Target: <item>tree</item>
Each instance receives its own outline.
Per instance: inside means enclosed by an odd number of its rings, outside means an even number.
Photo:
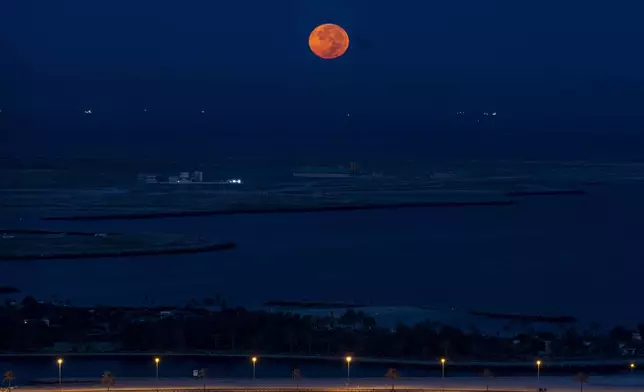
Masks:
[[[641,336],[644,336],[644,323],[640,323],[637,325],[637,329]]]
[[[292,372],[292,377],[296,382],[296,387],[299,391],[299,380],[301,377],[301,373],[299,368],[294,368]]]
[[[6,388],[11,388],[12,384],[12,383],[15,379],[14,372],[9,370],[4,372],[4,375],[2,383],[8,387]]]
[[[203,386],[205,392],[206,389],[206,381],[207,369],[205,368],[200,368],[197,374],[197,378],[202,380],[203,382]]]
[[[369,331],[370,331],[376,328],[377,324],[375,318],[374,318],[370,316],[365,316],[362,323],[363,324],[363,328]]]
[[[115,378],[113,374],[109,371],[104,371],[104,372],[101,378],[101,384],[107,386],[107,390],[109,391],[111,386],[115,385]]]
[[[583,388],[584,384],[588,382],[589,376],[586,374],[582,372],[580,372],[575,376],[575,380],[580,383],[580,392],[583,392]]]
[[[27,296],[23,299],[22,304],[22,306],[26,308],[33,308],[38,306],[38,301],[32,296]]]
[[[356,324],[360,321],[360,316],[354,309],[348,308],[345,312],[339,319],[340,324],[346,328],[354,328]]]
[[[493,374],[489,369],[485,369],[483,372],[483,376],[486,380],[486,390],[489,390],[489,381],[492,377],[493,379]]]
[[[628,342],[632,340],[632,332],[622,326],[615,326],[609,333],[610,338],[618,342],[624,343]]]
[[[396,379],[400,378],[399,377],[397,370],[394,368],[389,368],[386,374],[385,373],[385,377],[390,378],[392,383],[392,391],[396,390],[395,389],[395,385],[394,384]]]

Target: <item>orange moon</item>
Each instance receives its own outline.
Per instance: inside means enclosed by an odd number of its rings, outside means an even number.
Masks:
[[[309,37],[309,47],[314,54],[324,59],[333,59],[342,56],[347,50],[349,46],[349,37],[346,31],[341,27],[337,25],[328,23],[330,24],[323,24],[315,28],[311,33]]]

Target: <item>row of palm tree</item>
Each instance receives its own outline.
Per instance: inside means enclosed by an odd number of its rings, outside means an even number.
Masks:
[[[102,375],[100,380],[101,384],[105,386],[109,392],[111,387],[115,385],[116,381],[115,375],[109,371],[105,371]],[[396,368],[389,368],[384,376],[391,380],[391,390],[395,392],[395,383],[400,377],[400,376]],[[3,388],[10,389],[11,388],[15,379],[14,372],[9,370],[4,372],[4,375],[2,383]],[[589,377],[586,373],[580,372],[573,377],[580,385],[580,391],[583,392],[584,385],[588,383]],[[292,371],[292,377],[296,382],[296,386],[299,391],[299,381],[302,376],[299,368],[294,368]],[[482,375],[487,381],[492,378],[493,374],[489,369],[485,369]],[[205,380],[206,376],[206,369],[201,369],[198,374],[199,379]],[[489,380],[486,383],[486,390],[489,390]],[[204,381],[204,392],[206,389],[206,385]]]
[[[2,384],[3,388],[10,389],[11,389],[12,386],[15,379],[14,372],[9,370],[4,372],[3,377]]]

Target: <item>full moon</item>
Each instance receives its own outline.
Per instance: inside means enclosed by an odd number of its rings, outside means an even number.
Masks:
[[[333,59],[342,56],[347,50],[349,46],[349,37],[346,31],[340,26],[333,24],[322,24],[314,29],[309,36],[309,46],[312,52],[321,58],[326,59]]]

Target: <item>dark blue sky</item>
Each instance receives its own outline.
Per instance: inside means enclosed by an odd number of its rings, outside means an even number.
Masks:
[[[378,150],[396,141],[410,145],[437,145],[437,140],[462,140],[461,131],[477,136],[465,138],[480,146],[481,132],[491,146],[532,145],[565,140],[568,146],[597,145],[590,132],[628,133],[629,142],[622,146],[644,146],[637,133],[644,125],[644,54],[642,50],[644,2],[623,1],[359,0],[315,1],[293,0],[191,0],[183,2],[162,0],[68,1],[11,0],[0,3],[0,108],[0,153],[14,152],[104,153],[117,149],[132,154],[146,145],[167,153],[175,147],[177,138],[194,137],[205,150],[223,142],[263,148],[269,141],[277,146],[334,148],[334,142],[358,148],[371,142]],[[331,62],[316,58],[307,47],[308,34],[318,23],[334,22],[346,28],[352,41],[347,55]],[[479,115],[484,111],[498,111],[495,123],[477,127],[453,117],[460,110]],[[89,118],[81,113],[89,106],[95,111]],[[511,142],[501,136],[514,135]]]

